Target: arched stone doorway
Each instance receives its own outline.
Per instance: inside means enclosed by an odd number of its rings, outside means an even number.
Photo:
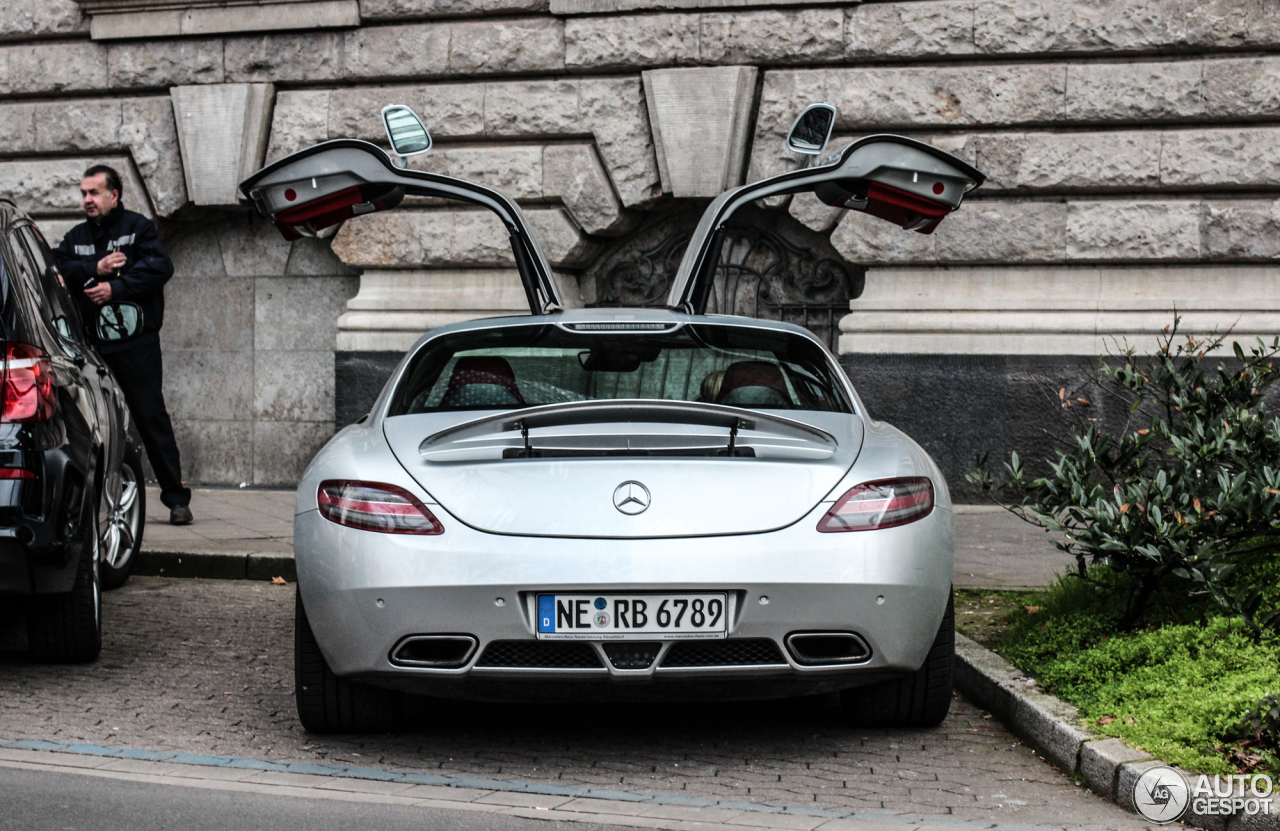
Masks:
[[[808,328],[835,350],[839,335],[839,320],[849,312],[849,301],[861,295],[866,269],[843,258],[825,236],[807,228],[784,211],[750,207],[739,212],[731,222],[707,312],[738,315],[791,322]],[[665,305],[670,286],[702,209],[683,206],[659,215],[609,247],[579,278],[586,307],[652,307]]]

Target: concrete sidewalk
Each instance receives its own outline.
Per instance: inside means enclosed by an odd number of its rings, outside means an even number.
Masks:
[[[194,524],[177,528],[168,524],[168,510],[160,503],[158,487],[147,488],[147,522],[142,553],[135,574],[226,579],[295,579],[292,538],[293,490],[214,488],[193,489]],[[1046,533],[993,506],[956,506],[955,586],[966,588],[1027,588],[1043,586],[1075,562],[1053,547]]]

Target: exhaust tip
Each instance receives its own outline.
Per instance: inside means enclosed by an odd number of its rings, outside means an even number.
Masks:
[[[468,635],[422,635],[405,637],[392,651],[390,657],[391,663],[400,666],[444,669],[461,667],[467,663],[475,653],[478,643],[475,637]]]
[[[785,640],[788,649],[797,663],[807,666],[838,665],[862,663],[870,659],[872,650],[859,635],[846,632],[811,632],[789,634]]]

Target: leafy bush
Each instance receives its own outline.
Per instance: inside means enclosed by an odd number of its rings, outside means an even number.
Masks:
[[[1203,357],[1223,346],[1224,338],[1180,337],[1177,322],[1166,330],[1156,355],[1141,359],[1131,350],[1110,363],[1102,361],[1095,381],[1101,393],[1126,406],[1128,418],[1116,432],[1103,431],[1092,418],[1081,419],[1068,451],[1059,453],[1047,476],[1029,479],[1016,453],[1005,466],[1005,483],[997,489],[983,458],[967,479],[987,493],[1008,495],[1008,507],[1024,519],[1059,533],[1058,547],[1076,556],[1079,576],[1088,580],[1089,566],[1103,566],[1124,578],[1115,588],[1127,598],[1114,626],[1127,632],[1138,623],[1159,587],[1172,577],[1195,595],[1205,595],[1241,616],[1256,635],[1280,627],[1280,611],[1268,597],[1269,584],[1232,579],[1241,558],[1262,553],[1273,559],[1280,548],[1280,420],[1269,418],[1262,394],[1280,378],[1272,362],[1280,350],[1280,337],[1268,346],[1259,339],[1247,355],[1239,344],[1232,344],[1237,366],[1219,365],[1209,374]]]

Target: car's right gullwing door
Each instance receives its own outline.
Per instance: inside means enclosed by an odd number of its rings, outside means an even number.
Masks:
[[[407,195],[439,198],[464,202],[489,208],[503,222],[510,236],[514,259],[533,315],[540,315],[563,307],[563,299],[553,273],[517,204],[496,190],[460,179],[395,166],[385,151],[370,142],[344,139],[326,142],[297,152],[268,166],[242,182],[239,190],[256,205],[260,213],[274,222],[287,240],[316,235],[319,231],[360,215],[396,208]]]
[[[982,184],[986,177],[974,167],[933,146],[912,139],[890,135],[874,135],[855,141],[825,164],[758,181],[721,194],[705,211],[682,259],[667,304],[698,315],[704,313],[719,263],[725,225],[740,207],[766,197],[810,192],[829,205],[865,213],[909,230],[929,235],[950,213],[958,209],[966,193]]]

